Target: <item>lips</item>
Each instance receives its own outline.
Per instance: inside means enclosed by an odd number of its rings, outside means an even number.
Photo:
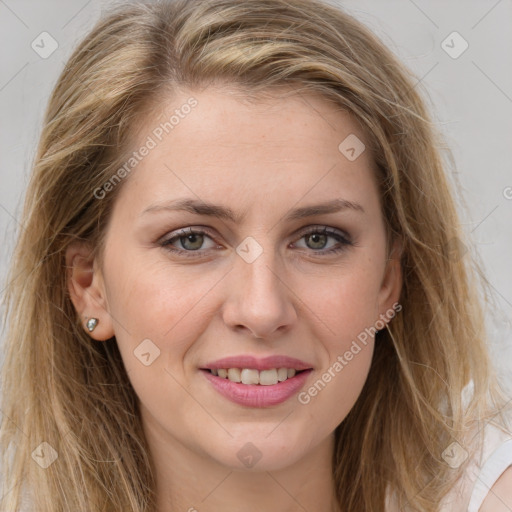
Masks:
[[[266,407],[279,404],[289,399],[303,386],[305,381],[312,370],[312,365],[303,361],[286,356],[271,356],[264,358],[258,358],[250,356],[235,356],[217,360],[208,364],[201,368],[202,372],[215,390],[232,402],[249,407]]]

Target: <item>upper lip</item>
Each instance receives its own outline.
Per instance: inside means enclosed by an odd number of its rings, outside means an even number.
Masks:
[[[246,355],[225,357],[209,363],[202,367],[204,369],[225,369],[234,368],[264,370],[279,368],[292,368],[298,370],[312,369],[312,365],[301,360],[283,355],[278,355],[263,357],[264,358]]]

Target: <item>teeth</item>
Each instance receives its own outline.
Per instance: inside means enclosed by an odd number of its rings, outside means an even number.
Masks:
[[[277,377],[279,382],[285,381],[286,380],[288,376],[287,372],[287,368],[279,368],[277,371]]]
[[[273,385],[277,384],[278,380],[277,370],[276,369],[273,369],[269,370],[265,370],[261,371],[259,377],[260,385]]]
[[[242,369],[236,368],[230,368],[228,369],[214,369],[210,370],[211,373],[221,378],[226,378],[234,382],[249,385],[274,385],[279,382],[283,382],[289,378],[296,376],[296,370],[291,368],[277,368],[259,371],[255,369],[250,369],[246,368]]]
[[[241,374],[241,380],[243,384],[259,384],[259,374],[258,370],[252,369],[242,369]]]
[[[232,381],[237,383],[241,382],[241,373],[240,369],[236,368],[231,368],[227,370],[227,375],[228,379]]]

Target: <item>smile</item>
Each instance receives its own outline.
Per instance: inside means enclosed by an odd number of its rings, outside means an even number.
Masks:
[[[244,370],[249,371],[247,379],[251,378],[251,383],[235,382],[226,377],[222,377],[214,374],[211,370],[206,370],[202,369],[201,372],[209,382],[215,391],[225,398],[232,402],[242,406],[254,408],[264,408],[278,405],[287,401],[299,392],[305,385],[306,380],[312,371],[312,369],[304,370],[297,372],[292,376],[288,377],[288,373],[285,380],[272,384],[255,383],[256,378],[261,378],[259,374],[264,373],[263,380],[265,380],[265,373],[250,369],[244,369],[240,372],[242,377]],[[275,372],[279,371],[274,369]]]
[[[284,355],[269,355],[265,357],[242,354],[241,355],[226,357],[206,364],[199,367],[200,371],[204,375],[215,391],[230,401],[243,406],[261,408],[281,404],[300,391],[309,375],[313,370],[313,365],[305,361]]]
[[[240,383],[247,385],[261,385],[265,386],[274,385],[279,382],[283,382],[301,372],[293,368],[288,368],[283,367],[258,371],[257,369],[243,368],[211,369],[210,371],[212,374],[221,378],[226,378],[233,382]]]

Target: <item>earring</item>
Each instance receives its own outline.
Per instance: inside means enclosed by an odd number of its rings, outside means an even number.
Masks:
[[[96,327],[98,323],[98,319],[94,318],[91,318],[87,320],[86,326],[89,332],[92,332]]]

